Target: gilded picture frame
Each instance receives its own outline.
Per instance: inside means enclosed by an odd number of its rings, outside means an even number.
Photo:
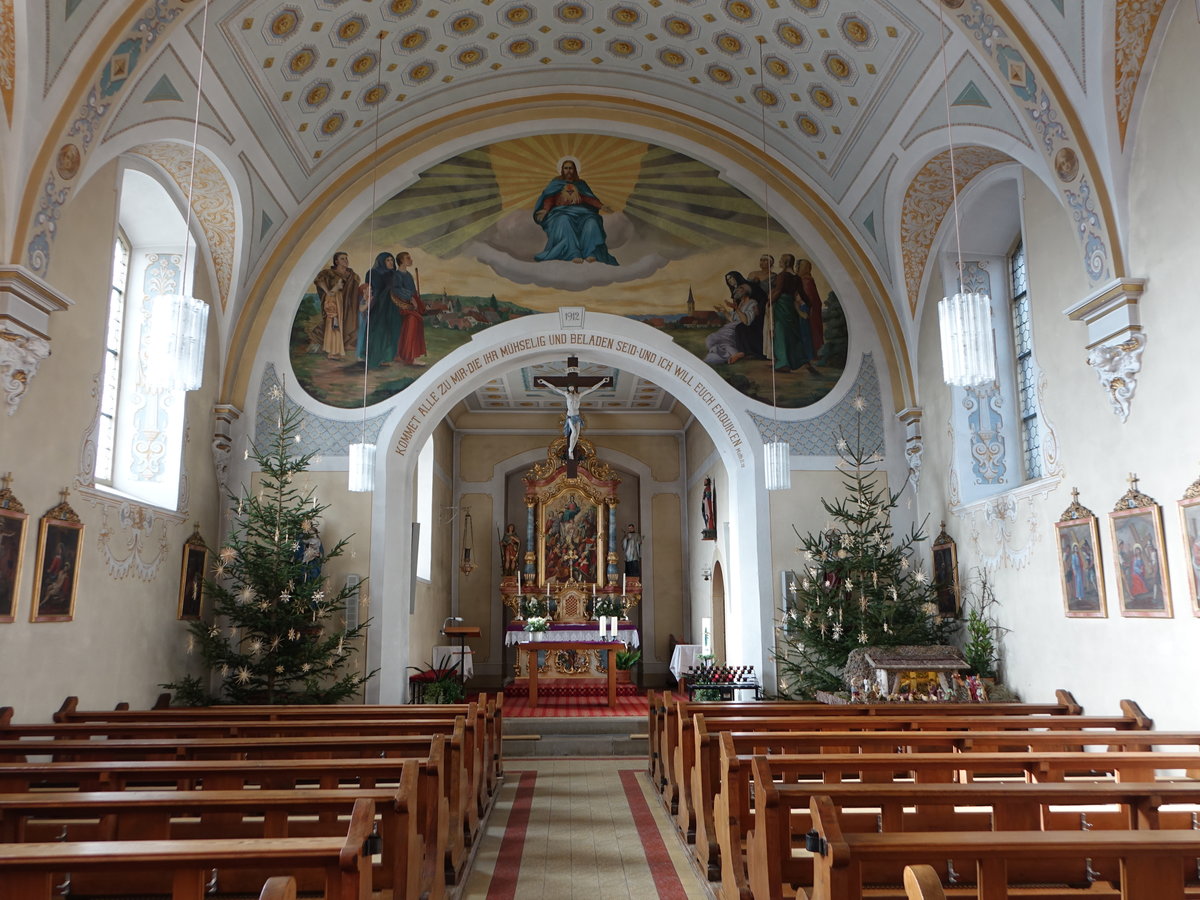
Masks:
[[[208,551],[206,543],[200,535],[197,525],[195,530],[185,543],[183,551],[177,614],[179,620],[195,620],[201,618],[205,583],[205,576],[208,566]]]
[[[67,502],[64,489],[61,502],[41,517],[34,575],[33,596],[30,617],[30,622],[67,622],[73,619],[83,547],[84,525]]]
[[[945,530],[945,522],[942,522],[940,531],[931,548],[933,583],[936,593],[937,615],[942,618],[958,618],[961,613],[961,594],[958,576],[956,543]]]
[[[8,486],[9,478],[5,475],[4,486],[0,490],[0,623],[10,623],[15,621],[16,612],[23,568],[23,560],[28,524],[28,516],[23,506],[13,495]]]
[[[1185,545],[1185,564],[1188,570],[1188,582],[1192,612],[1194,616],[1200,616],[1200,479],[1197,479],[1187,490],[1184,495],[1178,502],[1182,534]]]
[[[1065,617],[1104,618],[1108,616],[1098,521],[1092,511],[1078,503],[1078,490],[1072,490],[1073,501],[1055,524],[1060,576],[1060,585],[1063,596]]]
[[[1173,612],[1165,548],[1161,507],[1150,497],[1136,490],[1137,477],[1131,476],[1131,487],[1109,515],[1114,553],[1114,564],[1121,615],[1128,617],[1151,617],[1172,618]]]

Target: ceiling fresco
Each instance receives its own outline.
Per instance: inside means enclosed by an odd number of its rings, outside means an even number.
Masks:
[[[667,333],[749,397],[793,408],[822,399],[838,381],[846,363],[848,336],[840,302],[810,253],[756,202],[725,182],[713,168],[669,149],[642,142],[585,134],[554,134],[489,144],[432,167],[408,188],[385,202],[327,257],[344,250],[356,272],[330,266],[316,274],[314,288],[301,301],[292,331],[291,360],[298,382],[313,398],[336,407],[361,406],[366,376],[367,403],[379,402],[410,386],[427,367],[470,340],[479,330],[527,315],[572,306],[628,316]],[[633,392],[616,377],[592,398],[602,405]]]

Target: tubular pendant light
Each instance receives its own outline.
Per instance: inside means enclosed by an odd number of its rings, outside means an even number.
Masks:
[[[146,360],[143,381],[146,387],[189,391],[199,389],[202,384],[209,306],[204,301],[183,293],[188,271],[192,204],[206,46],[207,23],[209,4],[206,0],[203,10],[196,100],[186,203],[183,258],[179,276],[179,293],[158,295],[149,299],[149,323]]]
[[[949,96],[949,77],[946,53],[945,24],[941,7],[939,3],[939,23],[943,37],[941,53],[944,73],[943,89],[945,102],[957,260],[956,293],[939,301],[938,309],[944,379],[947,384],[962,387],[974,387],[996,381],[996,370],[990,298],[984,293],[963,293],[963,264],[959,221],[958,190]]]

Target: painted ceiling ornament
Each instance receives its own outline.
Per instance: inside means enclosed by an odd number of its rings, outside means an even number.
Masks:
[[[1146,340],[1145,334],[1139,331],[1131,333],[1128,339],[1117,344],[1101,345],[1091,349],[1087,362],[1095,371],[1109,399],[1112,410],[1122,422],[1127,421],[1131,404],[1137,385],[1137,377],[1140,371]]]

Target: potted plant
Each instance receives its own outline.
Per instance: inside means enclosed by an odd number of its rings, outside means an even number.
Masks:
[[[536,615],[527,617],[524,627],[524,631],[530,635],[530,640],[538,641],[544,640],[543,636],[549,629],[551,619],[547,616],[538,616]]]
[[[429,665],[422,667],[412,666],[408,668],[417,674],[410,677],[410,702],[429,704],[446,704],[463,702],[465,698],[465,687],[459,679],[457,670],[447,664],[447,660],[442,660],[439,668]]]
[[[615,655],[615,663],[617,671],[617,681],[621,683],[632,683],[631,670],[641,660],[642,652],[639,648],[628,648],[624,650],[618,650]]]

